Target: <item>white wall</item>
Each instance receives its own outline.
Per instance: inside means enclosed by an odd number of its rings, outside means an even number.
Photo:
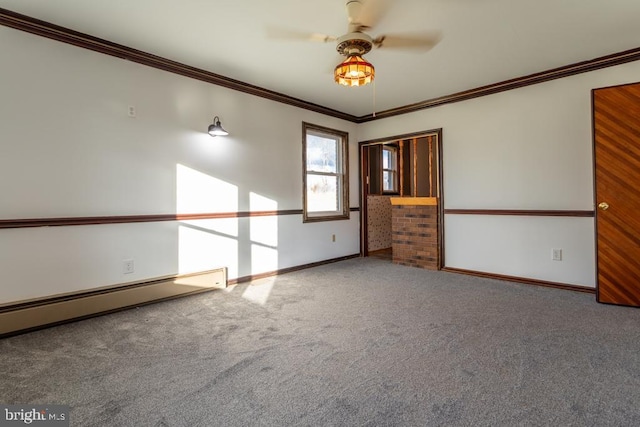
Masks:
[[[3,56],[0,83],[0,219],[282,210],[302,209],[302,120],[350,133],[350,206],[358,206],[357,128],[355,124],[103,55],[0,26],[0,50]],[[0,304],[175,274],[228,266],[230,279],[358,253],[359,249],[359,213],[352,212],[350,220],[303,224],[301,215],[255,218],[0,230],[0,268],[3,284],[0,288]],[[213,139],[205,132],[214,115],[219,115],[230,137]],[[135,260],[135,273],[126,275],[121,271],[123,259]],[[128,106],[136,106],[137,118],[127,117]],[[331,234],[337,234],[337,243],[331,243]]]
[[[640,61],[484,97],[363,124],[359,129],[360,140],[366,140],[443,127],[444,196],[445,208],[474,209],[589,210],[594,209],[592,150],[591,89],[638,81],[640,74]],[[445,215],[445,264],[451,267],[593,287],[595,283],[595,243],[594,218],[493,217],[476,215]],[[564,261],[551,261],[551,248],[563,248]]]
[[[350,132],[350,206],[358,206],[358,141],[443,127],[444,190],[445,208],[490,209],[593,209],[592,147],[590,89],[638,81],[640,61],[476,99],[359,125],[168,73],[0,26],[0,49],[3,53],[0,83],[0,219],[302,209],[301,121]],[[303,224],[300,215],[255,218],[0,230],[0,304],[164,276],[228,266],[230,279],[357,253],[359,249],[359,213],[353,212],[349,221]],[[588,286],[595,286],[594,235],[593,218],[502,217],[447,215],[445,219],[446,266]],[[219,115],[232,136],[212,139],[205,132],[214,115]],[[124,275],[121,268],[123,259],[135,259],[135,273]],[[550,248],[563,248],[564,261],[550,262]],[[137,118],[126,117],[130,104],[137,109]]]

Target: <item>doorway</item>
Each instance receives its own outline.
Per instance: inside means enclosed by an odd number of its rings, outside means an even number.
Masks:
[[[597,89],[592,91],[593,107],[595,179],[596,194],[597,298],[597,302],[639,307],[640,303],[640,217],[638,213],[640,209],[640,83]]]
[[[360,147],[361,243],[361,255],[382,258],[392,260],[392,216],[391,197],[435,197],[441,201],[442,163],[441,153],[442,129],[436,129],[416,133],[401,135],[361,142]],[[442,204],[439,203],[439,215],[440,230],[442,230]]]

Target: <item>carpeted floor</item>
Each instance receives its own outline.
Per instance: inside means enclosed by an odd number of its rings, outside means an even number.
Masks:
[[[640,310],[597,304],[591,295],[398,266],[383,260],[367,258],[345,261],[194,296],[0,340],[0,403],[71,404],[71,421],[74,426],[286,426],[290,425],[337,426],[357,425],[372,426],[574,426],[640,425]]]

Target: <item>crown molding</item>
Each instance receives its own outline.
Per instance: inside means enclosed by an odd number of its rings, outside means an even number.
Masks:
[[[356,116],[332,109],[257,86],[184,64],[96,37],[24,15],[5,9],[0,8],[0,25],[16,29],[47,38],[155,68],[245,93],[334,117],[352,122],[357,122]]]
[[[613,66],[619,65],[640,60],[640,47],[624,51],[540,72],[460,92],[391,109],[386,110],[369,115],[357,117],[357,122],[362,123],[404,114],[452,103],[458,102],[541,83]]]
[[[640,60],[640,47],[512,79],[448,95],[390,109],[359,117],[303,100],[194,67],[63,27],[5,9],[0,8],[0,25],[16,29],[58,41],[155,68],[249,94],[355,123],[363,123],[409,113],[506,91],[600,69]]]

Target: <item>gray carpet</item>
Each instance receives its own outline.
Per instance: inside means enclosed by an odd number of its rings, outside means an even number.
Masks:
[[[234,287],[0,340],[0,403],[54,403],[71,405],[72,426],[239,426],[243,425],[384,426],[396,425],[445,426],[577,426],[640,425],[640,310],[597,304],[592,295],[397,266],[380,259],[353,259]],[[270,290],[264,306],[256,302]]]

